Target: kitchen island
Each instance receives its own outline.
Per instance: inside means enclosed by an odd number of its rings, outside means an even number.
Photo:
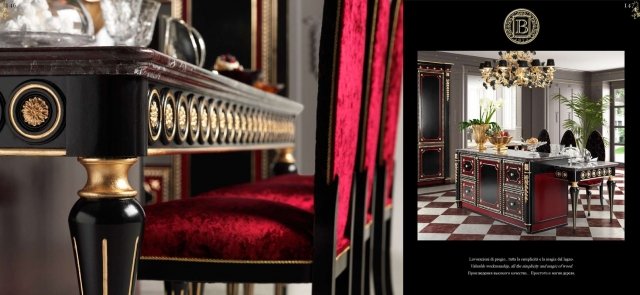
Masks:
[[[458,208],[465,208],[479,214],[491,217],[502,222],[524,229],[528,233],[538,232],[562,226],[567,225],[568,201],[568,182],[555,176],[556,166],[568,164],[568,156],[517,150],[506,150],[499,152],[494,149],[488,149],[481,151],[474,149],[457,149],[455,157],[456,202]]]

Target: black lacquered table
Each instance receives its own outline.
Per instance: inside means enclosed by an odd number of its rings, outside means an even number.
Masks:
[[[78,193],[80,198],[71,210],[69,223],[81,294],[133,294],[144,220],[143,209],[136,200],[137,192],[129,185],[128,170],[141,156],[154,155],[290,148],[294,146],[294,119],[303,109],[302,105],[280,96],[268,93],[149,49],[126,47],[84,47],[80,48],[28,48],[0,49],[0,156],[74,156],[87,169],[87,183]]]
[[[577,202],[579,195],[579,191],[578,182],[586,180],[598,180],[602,181],[607,177],[607,184],[609,200],[610,214],[610,220],[612,220],[613,214],[613,201],[615,185],[615,181],[613,181],[613,176],[615,176],[615,169],[619,163],[599,161],[597,162],[556,164],[554,166],[555,171],[554,172],[555,177],[568,181],[571,185],[570,192],[572,202],[573,214],[573,227],[575,230],[576,222],[576,212]],[[602,196],[602,189],[600,193]]]

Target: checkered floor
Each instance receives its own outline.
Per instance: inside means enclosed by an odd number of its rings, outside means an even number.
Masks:
[[[575,232],[572,228],[572,218],[568,218],[568,225],[534,234],[529,234],[518,228],[472,212],[463,208],[456,208],[455,199],[455,190],[419,194],[417,198],[417,204],[418,240],[624,240],[625,235],[624,224],[624,171],[620,168],[615,178],[616,186],[613,205],[613,221],[609,221],[609,207],[607,187],[604,185],[604,206],[600,205],[599,194],[597,190],[592,190],[591,215],[587,217],[587,204],[586,191],[581,189],[578,205]],[[570,196],[568,216],[572,216]]]

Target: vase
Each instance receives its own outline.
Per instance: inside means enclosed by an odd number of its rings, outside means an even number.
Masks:
[[[484,145],[488,138],[487,134],[486,136],[486,131],[490,128],[491,124],[481,124],[477,125],[472,125],[471,127],[473,131],[473,138],[477,145],[477,149],[481,151],[487,149]]]

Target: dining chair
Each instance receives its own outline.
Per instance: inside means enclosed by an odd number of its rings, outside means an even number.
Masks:
[[[351,244],[351,294],[370,294],[371,256],[371,232],[373,220],[371,212],[371,205],[374,192],[376,177],[376,164],[377,148],[381,139],[380,132],[382,117],[382,110],[388,107],[383,103],[384,91],[389,45],[389,28],[391,13],[391,0],[369,0],[368,9],[368,24],[366,61],[364,71],[362,105],[356,159],[355,184],[355,196],[350,219],[352,223]]]
[[[403,0],[394,0],[391,7],[392,19],[390,23],[390,48],[387,61],[383,101],[382,119],[380,129],[380,138],[376,158],[376,177],[372,209],[374,222],[371,242],[372,275],[375,294],[393,294],[391,270],[390,247],[391,235],[394,171],[395,164],[394,160],[396,137],[398,130],[399,111],[402,89],[403,53]]]
[[[345,294],[349,286],[349,270],[351,225],[348,219],[352,200],[357,140],[361,105],[366,31],[367,0],[345,0],[341,1],[325,1],[320,45],[316,135],[315,175],[311,176],[289,174],[275,177],[244,186],[235,186],[229,195],[204,195],[148,206],[145,210],[147,214],[138,279],[201,282],[224,282],[289,283],[312,282],[312,294],[335,294],[336,289]]]
[[[541,142],[545,142],[547,143],[536,148],[536,151],[539,152],[550,153],[550,137],[548,132],[546,129],[542,129],[538,136],[538,140]]]
[[[577,147],[575,136],[571,130],[566,130],[561,139],[560,144],[565,147],[571,147],[569,146]]]
[[[586,148],[591,154],[591,158],[597,158],[598,161],[605,161],[605,147],[603,138],[601,134],[595,129],[590,135],[587,140],[586,144]],[[596,178],[598,179],[585,180],[578,182],[578,187],[585,188],[587,194],[588,216],[590,216],[591,189],[599,188],[600,202],[601,206],[603,206],[603,178]],[[611,206],[614,204],[608,204]]]

